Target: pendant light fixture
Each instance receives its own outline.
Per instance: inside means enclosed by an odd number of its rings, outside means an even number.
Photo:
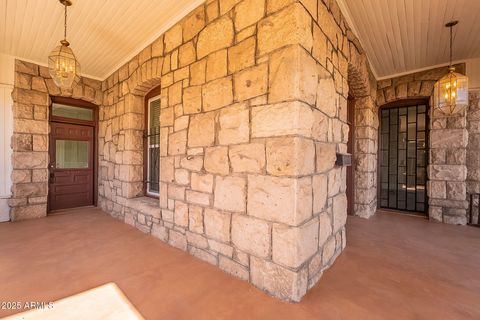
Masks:
[[[452,21],[444,25],[450,29],[450,52],[449,73],[436,82],[434,89],[434,108],[442,113],[446,115],[452,115],[466,109],[468,105],[468,77],[455,72],[455,68],[452,64],[453,29],[454,26],[458,24],[458,21]]]
[[[72,5],[72,0],[58,0],[64,7],[64,39],[60,41],[60,45],[55,48],[50,54],[48,60],[49,72],[55,83],[59,87],[65,89],[72,88],[73,82],[78,82],[80,75],[80,66],[72,50],[69,46],[69,42],[66,40],[67,32],[67,7]]]

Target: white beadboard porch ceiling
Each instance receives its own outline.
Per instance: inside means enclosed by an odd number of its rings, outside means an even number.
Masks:
[[[366,52],[376,77],[380,79],[429,67],[448,63],[449,57],[449,30],[444,27],[445,23],[452,20],[459,20],[459,24],[454,29],[454,41],[453,60],[457,61],[480,57],[480,0],[337,0],[347,20],[358,37]]]
[[[73,0],[73,6],[68,8],[68,32],[67,37],[81,65],[83,74],[97,79],[103,80],[113,71],[127,61],[184,16],[205,0]],[[49,52],[63,39],[63,26],[64,22],[63,7],[58,0],[0,0],[0,52],[38,63],[47,65]]]

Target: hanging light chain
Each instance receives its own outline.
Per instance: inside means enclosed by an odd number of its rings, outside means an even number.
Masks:
[[[64,10],[64,39],[66,42],[67,30],[67,4],[65,1]]]
[[[451,68],[452,65],[452,56],[453,48],[452,50],[453,44],[453,25],[451,25],[449,26],[450,30],[450,58],[449,56],[450,64],[449,62]]]

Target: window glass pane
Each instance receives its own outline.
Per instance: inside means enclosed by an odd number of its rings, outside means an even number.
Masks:
[[[159,193],[159,147],[152,147],[154,148],[149,148],[149,158],[148,179],[148,191],[151,193]]]
[[[418,114],[418,120],[417,122],[418,130],[425,130],[425,114]]]
[[[382,183],[381,186],[381,198],[383,199],[387,199],[388,197],[388,184],[386,183]]]
[[[425,196],[425,195],[424,191],[423,186],[417,186],[417,202],[424,202]]]
[[[409,158],[407,161],[407,174],[410,175],[416,175],[416,162],[415,158]]]
[[[382,118],[381,129],[382,127],[382,133],[388,133],[389,131],[389,118]]]
[[[399,167],[398,170],[398,182],[401,183],[406,183],[406,168],[404,167]]]
[[[417,148],[425,148],[426,144],[425,143],[425,132],[422,131],[417,133]]]
[[[381,165],[386,166],[388,165],[388,151],[381,151]]]
[[[55,116],[74,119],[83,120],[93,120],[93,110],[91,109],[76,107],[61,104],[53,103],[52,106],[52,115]]]
[[[415,206],[416,208],[415,196],[415,192],[407,192],[407,210],[412,210],[412,211],[416,209]]]
[[[398,126],[396,125],[392,125],[390,128],[390,141],[394,141],[396,142],[398,134]],[[395,147],[396,149],[396,144]]]
[[[389,169],[389,173],[393,174],[397,173],[397,168],[398,168],[397,164],[397,160],[395,157],[394,159],[390,159]]]
[[[399,150],[398,165],[404,167],[406,166],[406,151],[404,150]]]
[[[160,100],[159,98],[155,100],[150,100],[149,105],[149,123],[148,134],[150,139],[149,140],[149,145],[158,145],[159,143],[160,121]]]
[[[400,132],[406,132],[407,128],[407,120],[405,116],[401,116],[400,119]]]
[[[411,123],[413,124],[408,124],[408,140],[415,140],[416,138],[416,127],[415,123]]]
[[[407,138],[406,137],[406,133],[400,133],[399,135],[398,148],[401,149],[406,149],[406,142]]]
[[[391,190],[390,192],[389,190],[389,207],[394,208],[396,208],[397,204],[397,195],[396,191]]]
[[[390,123],[393,124],[397,124],[398,122],[398,109],[392,109],[390,113]]]
[[[381,148],[386,150],[387,148],[388,150],[388,134],[383,134],[382,137],[382,141]]]
[[[418,185],[419,184],[424,184],[426,180],[425,168],[423,167],[417,167],[417,173],[416,177]]]
[[[415,176],[407,176],[407,190],[410,191],[415,191]]]
[[[388,182],[388,167],[383,167],[382,165],[381,170],[381,181],[384,182]]]
[[[417,166],[424,166],[426,163],[425,158],[426,160],[426,155],[425,150],[421,149],[422,150],[417,150]]]
[[[390,161],[392,161],[392,158],[396,163],[397,156],[397,152],[398,150],[396,148],[396,144],[392,144],[390,149],[389,151],[390,157]]]
[[[60,140],[56,140],[56,168],[62,169],[79,168],[88,168],[89,164],[88,157],[88,147],[89,141]]]
[[[399,184],[398,187],[398,200],[401,201],[405,201],[406,199],[406,185],[404,184]]]
[[[408,158],[415,158],[416,150],[416,148],[415,141],[409,141],[408,146]]]
[[[389,189],[391,190],[395,190],[396,192],[397,186],[396,175],[390,175],[389,180],[390,178],[389,185]]]
[[[416,122],[416,107],[409,107],[408,110],[408,122],[410,123],[412,123]]]

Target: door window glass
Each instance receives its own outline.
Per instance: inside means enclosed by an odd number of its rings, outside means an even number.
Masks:
[[[81,120],[85,120],[92,121],[93,119],[93,110],[91,109],[76,107],[60,104],[56,103],[52,103],[52,115],[54,116]]]
[[[84,168],[88,168],[89,164],[88,157],[88,141],[62,140],[56,140],[56,168],[61,169]]]

